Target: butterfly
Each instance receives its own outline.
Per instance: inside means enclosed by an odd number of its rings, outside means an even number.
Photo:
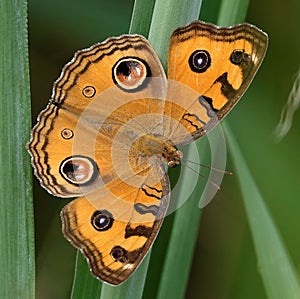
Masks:
[[[66,205],[61,212],[63,235],[87,257],[92,272],[96,277],[112,285],[117,285],[127,280],[144,258],[159,232],[170,201],[170,186],[166,168],[178,166],[183,158],[178,146],[192,142],[203,136],[217,124],[236,104],[248,87],[264,58],[268,42],[267,34],[251,24],[242,24],[230,27],[221,27],[195,20],[187,26],[176,29],[171,36],[168,57],[168,80],[158,57],[147,39],[139,35],[125,35],[110,38],[89,48],[77,52],[71,61],[64,67],[60,76],[54,84],[52,95],[47,107],[41,112],[32,133],[28,148],[35,174],[44,188],[53,195],[60,197],[79,197]]]

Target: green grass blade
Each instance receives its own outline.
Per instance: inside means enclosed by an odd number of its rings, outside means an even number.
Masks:
[[[157,298],[183,298],[189,274],[194,251],[194,247],[197,237],[201,211],[198,207],[200,196],[202,191],[202,187],[197,187],[186,203],[176,211],[173,222],[169,242],[166,251],[166,257],[161,272],[158,289]],[[166,66],[167,55],[170,36],[173,30],[190,22],[198,18],[202,1],[197,0],[183,1],[165,1],[157,0],[155,6],[149,35],[149,39],[159,56],[164,66]],[[189,193],[190,183],[195,178],[195,174],[183,167],[182,174],[183,180],[178,187],[179,192],[171,194],[172,200],[185,198],[185,194]],[[192,153],[189,150],[185,155],[185,159],[194,161],[196,159],[191,157]]]
[[[237,143],[228,125],[226,125],[226,134],[229,148],[234,158],[234,162],[242,192],[247,216],[255,247],[258,261],[259,270],[262,276],[266,291],[269,299],[279,299],[286,298],[293,299],[300,298],[300,288],[298,278],[279,233],[265,204],[262,196],[256,185],[254,180],[248,168]]]
[[[0,240],[0,298],[34,298],[34,282],[35,278],[34,269],[34,230],[32,200],[32,187],[30,159],[25,146],[29,139],[31,124],[28,55],[27,32],[27,1],[17,0],[2,0],[0,7],[0,100],[0,126],[1,130],[0,141],[0,157],[1,161],[0,176],[0,219],[1,223]]]
[[[149,33],[150,23],[151,25],[152,13],[154,8],[155,2],[155,0],[151,0],[143,1],[136,0],[134,5],[132,17],[129,32],[131,34],[139,34],[144,36],[147,37]]]
[[[246,213],[250,229],[252,234],[260,271],[268,298],[273,299],[287,298],[292,299],[300,298],[300,287],[298,278],[293,265],[286,250],[285,245],[269,212],[249,170],[239,147],[228,125],[224,124],[229,148],[234,158],[234,162],[243,196]],[[247,11],[248,1],[232,1],[222,1],[218,24],[221,25],[230,25],[243,21]],[[233,9],[236,5],[237,9]]]
[[[156,51],[161,60],[161,61],[165,68],[166,66],[169,42],[171,34],[177,27],[186,25],[188,23],[193,20],[197,20],[199,16],[200,9],[202,1],[200,0],[156,0],[150,29],[149,34],[149,39],[152,45]]]
[[[185,291],[190,271],[195,245],[197,239],[201,213],[201,209],[198,207],[200,198],[203,191],[202,187],[196,187],[187,201],[175,213],[172,228],[168,245],[166,249],[167,253],[160,278],[160,282],[158,292],[157,299],[172,298],[177,299],[184,298]],[[180,183],[180,187],[177,192],[172,193],[173,200],[185,198],[185,194],[189,194],[192,187],[191,182],[195,181],[195,173],[183,166],[181,174],[183,180]],[[190,146],[184,156],[187,159],[193,161],[198,160],[193,155]],[[201,186],[201,178],[196,178],[198,181],[197,185]]]
[[[88,266],[87,261],[81,253],[81,252],[77,251],[75,270],[75,274],[73,283],[73,287],[71,297],[72,299],[91,298],[99,298],[101,291],[102,283],[93,276]]]

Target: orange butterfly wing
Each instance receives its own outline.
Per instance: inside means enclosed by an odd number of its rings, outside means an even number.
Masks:
[[[154,184],[150,181],[148,186],[147,182],[149,178],[145,177],[145,182],[138,189],[121,181],[113,181],[106,186],[106,190],[101,189],[87,198],[83,197],[77,199],[65,206],[61,213],[63,224],[63,232],[66,238],[72,242],[76,247],[80,249],[87,258],[91,269],[95,276],[113,285],[118,285],[127,279],[134,271],[143,259],[151,246],[156,237],[161,225],[169,203],[169,182],[164,170],[158,166],[152,169],[161,175],[160,181]]]
[[[233,107],[245,92],[262,62],[266,52],[268,41],[267,35],[255,26],[248,24],[242,24],[229,27],[218,27],[212,24],[196,21],[184,27],[176,29],[171,36],[168,61],[168,79],[172,80],[169,89],[168,99],[171,103],[165,113],[171,113],[171,118],[175,119],[186,128],[188,134],[184,137],[181,131],[176,132],[176,128],[170,128],[171,139],[178,143],[190,143],[190,133],[194,140],[199,138],[218,123]]]
[[[165,77],[164,72],[157,56],[146,39],[136,35],[125,35],[118,38],[112,38],[100,44],[96,44],[90,48],[77,52],[72,60],[64,68],[60,77],[54,84],[52,96],[46,109],[41,112],[38,118],[38,122],[32,131],[31,141],[28,145],[36,175],[45,189],[52,194],[61,197],[74,197],[93,190],[97,187],[97,184],[87,186],[86,180],[91,178],[91,174],[97,171],[91,151],[92,142],[96,139],[101,139],[97,146],[97,150],[102,152],[101,159],[103,169],[111,168],[110,156],[109,152],[111,146],[110,135],[111,128],[121,125],[128,121],[133,116],[118,109],[119,114],[114,117],[109,124],[107,119],[114,109],[128,103],[133,94],[139,98],[143,98],[145,91],[147,96],[156,97],[157,91],[149,85],[146,78],[144,78],[145,88],[127,92],[116,86],[116,77],[123,74],[112,73],[120,69],[123,71],[120,61],[126,57],[138,57],[141,66],[150,68],[144,72],[151,72],[151,76],[160,78],[160,84],[164,85]],[[67,170],[72,165],[85,165],[81,176],[85,176],[80,186],[69,178],[75,175]],[[99,134],[98,129],[103,125],[106,119],[106,125]],[[74,147],[75,137],[77,142]],[[76,156],[76,160],[70,158]],[[147,60],[147,64],[142,63]]]
[[[263,59],[267,45],[267,36],[254,26],[247,24],[224,28],[201,22],[194,22],[187,26],[175,30],[171,37],[168,67],[168,83],[157,56],[146,39],[137,35],[126,35],[111,39],[76,53],[73,59],[65,66],[61,75],[54,85],[52,98],[45,110],[41,112],[28,146],[35,172],[43,187],[56,196],[65,197],[82,196],[65,206],[61,213],[64,234],[86,257],[95,276],[116,286],[127,279],[141,262],[155,239],[167,210],[170,194],[170,188],[163,162],[174,168],[181,161],[181,153],[174,145],[188,143],[202,136],[230,111],[248,87]]]
[[[40,180],[43,187],[56,196],[64,197],[83,196],[68,204],[62,211],[63,233],[72,243],[84,253],[95,276],[112,284],[116,285],[126,280],[144,258],[159,230],[169,202],[169,182],[160,160],[141,155],[131,148],[133,141],[142,134],[153,131],[163,114],[163,100],[154,100],[161,97],[166,88],[166,78],[158,58],[147,40],[140,36],[125,35],[119,38],[113,38],[82,51],[77,52],[71,62],[66,65],[60,77],[55,83],[52,97],[47,107],[39,116],[38,122],[32,132],[32,137],[28,146],[35,170],[35,174]],[[152,82],[151,77],[158,79]]]

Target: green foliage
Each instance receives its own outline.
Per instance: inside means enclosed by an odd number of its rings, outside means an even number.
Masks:
[[[298,279],[294,267],[286,250],[285,245],[275,224],[265,204],[261,194],[248,168],[237,143],[230,129],[226,126],[226,130],[230,149],[234,157],[235,168],[239,174],[238,178],[242,192],[248,221],[252,235],[257,256],[259,268],[267,294],[269,299],[278,299],[285,298],[296,299],[300,297],[300,288]]]
[[[31,124],[28,63],[27,30],[27,20],[26,1],[16,0],[17,1],[2,0],[0,6],[0,100],[0,157],[1,161],[0,174],[0,273],[0,298],[34,298],[34,286],[35,282],[34,267],[34,242],[31,173],[31,167],[29,157],[25,146],[29,138]]]

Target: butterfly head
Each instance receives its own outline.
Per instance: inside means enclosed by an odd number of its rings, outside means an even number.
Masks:
[[[181,161],[183,157],[183,153],[179,150],[176,149],[172,154],[168,157],[167,164],[170,168],[174,168],[181,163]]]

